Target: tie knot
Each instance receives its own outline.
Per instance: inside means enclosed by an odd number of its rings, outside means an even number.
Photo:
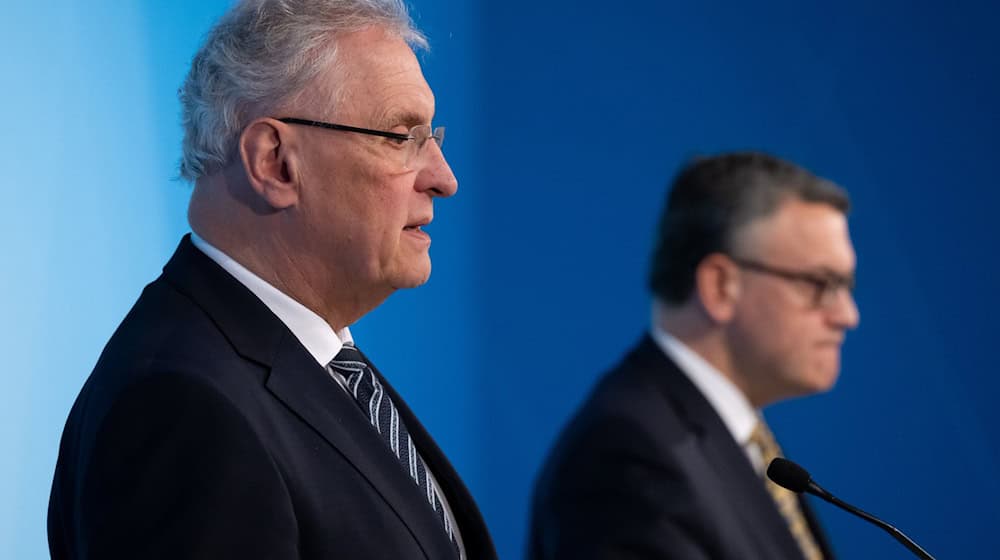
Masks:
[[[329,364],[332,367],[338,370],[351,372],[360,371],[367,365],[361,352],[352,343],[346,343]]]
[[[765,467],[775,458],[782,456],[781,450],[773,434],[765,422],[761,419],[757,424],[750,437],[750,443],[756,445],[761,454]]]

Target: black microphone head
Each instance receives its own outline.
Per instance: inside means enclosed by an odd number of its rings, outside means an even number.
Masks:
[[[807,490],[811,481],[811,476],[804,468],[793,462],[783,458],[778,457],[771,462],[767,469],[767,475],[770,480],[782,487],[796,493],[801,493]]]

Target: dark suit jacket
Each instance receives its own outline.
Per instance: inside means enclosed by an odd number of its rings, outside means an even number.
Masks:
[[[702,394],[648,335],[599,385],[563,433],[537,483],[528,551],[531,560],[646,559],[697,560],[801,560],[802,556],[787,526],[744,452]],[[820,543],[829,556],[829,548],[819,535]]]
[[[110,341],[72,409],[63,434],[50,501],[48,526],[52,559],[388,559],[453,559],[454,551],[426,499],[376,433],[357,403],[343,391],[259,299],[184,238],[161,277],[148,286]],[[452,508],[470,559],[497,557],[476,504],[452,467],[399,395],[383,380],[418,448],[438,480]]]

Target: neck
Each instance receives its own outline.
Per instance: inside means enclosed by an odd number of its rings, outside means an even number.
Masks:
[[[656,300],[654,304],[653,320],[657,327],[668,333],[702,358],[738,388],[755,407],[759,406],[746,379],[738,373],[733,354],[727,340],[723,326],[713,322],[695,302],[691,301],[678,305],[672,305]]]
[[[321,259],[309,257],[296,249],[299,245],[289,233],[285,216],[270,209],[264,212],[247,204],[236,203],[240,197],[232,195],[236,191],[223,173],[199,181],[192,195],[188,217],[192,230],[208,243],[218,249],[263,280],[323,318],[335,332],[353,324],[380,304],[391,294],[391,290],[358,290],[347,271]]]

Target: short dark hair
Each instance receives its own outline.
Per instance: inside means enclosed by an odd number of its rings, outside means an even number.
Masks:
[[[759,152],[737,152],[708,157],[698,157],[687,163],[677,174],[669,191],[656,238],[649,279],[653,294],[669,304],[681,304],[687,301],[693,290],[696,269],[705,257],[714,253],[729,253],[741,228],[756,219],[769,216],[788,198],[827,204],[846,214],[850,206],[849,197],[843,189],[830,181],[817,177],[802,167],[768,154]]]

